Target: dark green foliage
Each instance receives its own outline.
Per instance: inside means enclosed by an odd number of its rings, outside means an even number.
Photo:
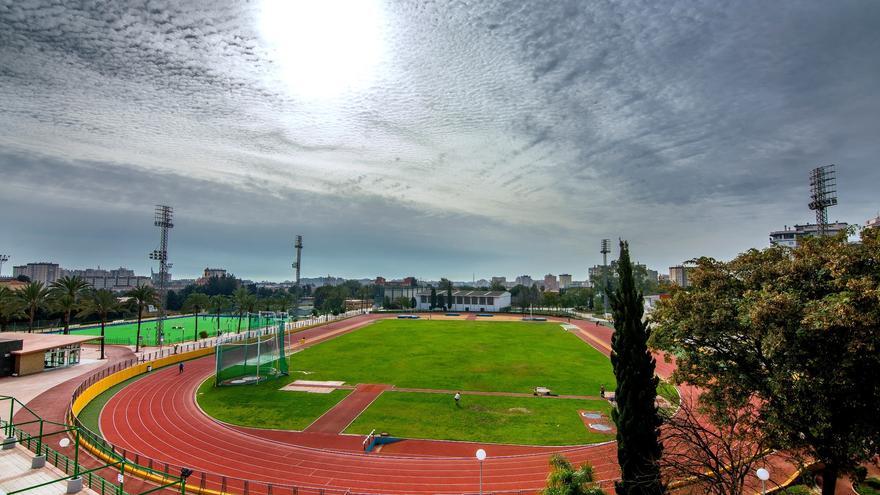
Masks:
[[[663,448],[659,440],[659,430],[662,420],[655,404],[658,380],[654,373],[655,361],[647,347],[649,332],[647,325],[643,320],[643,296],[635,287],[627,242],[621,240],[618,267],[618,288],[609,295],[614,318],[615,331],[613,335],[611,359],[617,383],[616,398],[618,409],[612,414],[617,425],[618,459],[621,469],[621,480],[614,485],[618,495],[660,495],[666,490],[661,482],[659,462]]]

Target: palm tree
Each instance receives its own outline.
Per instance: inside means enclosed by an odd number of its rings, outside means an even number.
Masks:
[[[81,297],[89,285],[82,277],[76,276],[66,276],[58,279],[50,285],[50,291],[56,301],[56,305],[64,314],[64,334],[69,334],[69,327],[73,310],[79,306]]]
[[[259,303],[259,300],[257,296],[253,294],[249,294],[245,302],[245,307],[249,315],[248,326],[247,330],[249,331],[251,327],[251,313],[255,312],[256,309]]]
[[[29,322],[29,332],[32,333],[36,314],[38,310],[46,305],[50,291],[41,281],[35,281],[27,284],[24,288],[19,291],[19,296],[23,301],[28,310]]]
[[[5,331],[8,323],[15,319],[25,317],[24,310],[25,304],[16,292],[5,286],[0,286],[0,331]]]
[[[199,334],[198,329],[199,313],[209,307],[211,300],[209,296],[203,293],[193,292],[188,295],[184,303],[184,308],[185,308],[193,312],[195,319],[194,341],[198,341],[198,336]]]
[[[229,299],[224,295],[219,294],[210,297],[209,308],[212,313],[216,314],[217,330],[218,336],[220,332],[220,322],[221,312],[227,308],[229,304]]]
[[[240,287],[233,293],[232,297],[235,311],[238,315],[238,322],[237,333],[239,333],[241,329],[241,322],[244,312],[248,310],[250,295],[245,287]]]
[[[100,359],[105,359],[105,344],[104,340],[105,332],[105,325],[109,314],[120,311],[120,305],[115,295],[107,289],[93,290],[84,300],[82,309],[78,316],[82,317],[94,314],[98,315],[101,321],[101,337],[100,350],[101,354]]]
[[[137,322],[136,347],[135,352],[139,352],[141,332],[141,323],[144,310],[147,306],[157,304],[158,298],[158,293],[152,286],[146,285],[139,285],[125,294],[130,298],[131,305],[134,306],[137,312]]]
[[[582,464],[579,468],[575,469],[569,461],[559,454],[554,454],[550,459],[551,472],[547,479],[547,486],[541,491],[542,495],[604,495],[603,491],[594,480],[592,466],[587,463]]]

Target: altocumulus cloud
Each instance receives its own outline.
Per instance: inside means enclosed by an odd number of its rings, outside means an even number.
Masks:
[[[224,263],[243,275],[284,279],[292,233],[305,232],[315,248],[314,273],[452,275],[569,272],[582,279],[599,237],[630,238],[641,260],[662,267],[702,253],[724,257],[765,242],[767,230],[810,218],[804,204],[806,170],[833,161],[840,165],[841,206],[832,214],[856,223],[876,211],[877,153],[880,65],[880,6],[875,2],[736,3],[698,2],[437,2],[377,2],[381,52],[370,80],[325,99],[290,90],[304,74],[292,73],[260,28],[269,2],[76,2],[0,1],[0,171],[3,175],[2,218],[5,239],[20,263],[46,257],[69,263],[143,263],[142,246],[150,246],[149,206],[158,200],[175,204],[181,217],[175,239],[179,274],[195,274],[202,265]],[[289,48],[322,51],[322,38],[314,46]]]

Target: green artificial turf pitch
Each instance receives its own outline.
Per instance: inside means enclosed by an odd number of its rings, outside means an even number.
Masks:
[[[206,413],[222,421],[238,425],[267,428],[302,429],[348,394],[341,390],[328,395],[281,391],[281,387],[295,380],[341,380],[350,385],[365,383],[389,384],[397,387],[463,391],[462,408],[456,410],[450,394],[384,392],[346,431],[360,434],[375,429],[403,437],[465,440],[539,445],[565,445],[607,441],[612,436],[587,430],[577,413],[578,409],[608,412],[608,402],[572,399],[467,395],[467,391],[483,391],[531,393],[536,386],[548,387],[557,394],[598,396],[602,383],[610,392],[616,387],[609,359],[557,324],[532,322],[383,320],[291,355],[289,376],[255,385],[214,388],[210,379],[199,389],[198,402]]]
[[[164,325],[165,345],[186,341],[193,341],[195,334],[195,324],[196,318],[191,316],[167,318]],[[136,344],[137,326],[137,321],[118,324],[108,324],[105,328],[105,342],[109,344],[124,345],[132,345]],[[142,344],[150,346],[157,345],[156,337],[156,320],[144,320],[141,325]],[[198,323],[198,330],[208,332],[208,337],[217,335],[218,324],[216,316],[200,315]],[[238,317],[232,316],[221,316],[219,326],[220,332],[236,332],[238,328]],[[76,335],[100,335],[101,330],[100,325],[81,328],[72,328],[70,333]],[[266,320],[254,316],[250,322],[252,328],[266,325]],[[241,321],[241,331],[248,330],[248,319],[246,315]]]
[[[610,422],[610,404],[603,400],[587,400],[538,397],[516,397],[464,395],[458,407],[448,394],[396,392],[385,392],[346,429],[346,433],[367,434],[374,429],[378,432],[387,432],[394,437],[540,445],[578,445],[613,440],[616,435],[589,430],[578,415],[578,410],[598,411],[606,415],[606,423]]]

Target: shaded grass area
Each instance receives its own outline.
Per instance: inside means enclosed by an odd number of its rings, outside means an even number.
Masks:
[[[661,380],[658,385],[657,390],[657,394],[666,399],[674,408],[678,405],[680,400],[680,396],[677,389],[670,383],[666,381]]]
[[[591,431],[583,423],[578,414],[578,410],[600,411],[609,417],[611,407],[607,401],[527,397],[463,396],[460,406],[456,406],[451,396],[445,394],[398,392],[385,392],[345,430],[346,433],[367,434],[373,429],[398,437],[539,445],[568,445],[594,443],[613,440],[615,435]]]
[[[880,495],[880,478],[876,477],[868,477],[865,481],[861,483],[856,486],[856,491],[861,495]]]
[[[269,380],[256,385],[248,385],[221,387],[213,387],[214,379],[213,376],[201,384],[197,393],[197,402],[206,414],[221,421],[235,425],[288,430],[302,430],[349,394],[350,390],[336,390],[328,394],[284,391],[277,390],[290,380]]]
[[[99,422],[100,414],[103,408],[110,399],[113,396],[126,386],[148,375],[142,374],[124,381],[111,387],[100,394],[86,405],[77,416],[85,427],[95,433],[100,433],[100,429]]]
[[[597,395],[602,384],[610,391],[615,389],[615,381],[609,359],[564,329],[558,323],[400,320],[383,320],[364,328],[302,351],[291,356],[291,377],[315,380],[343,380],[349,383],[381,383],[410,388],[451,389],[484,391],[530,392],[537,386],[550,387],[556,394]]]

